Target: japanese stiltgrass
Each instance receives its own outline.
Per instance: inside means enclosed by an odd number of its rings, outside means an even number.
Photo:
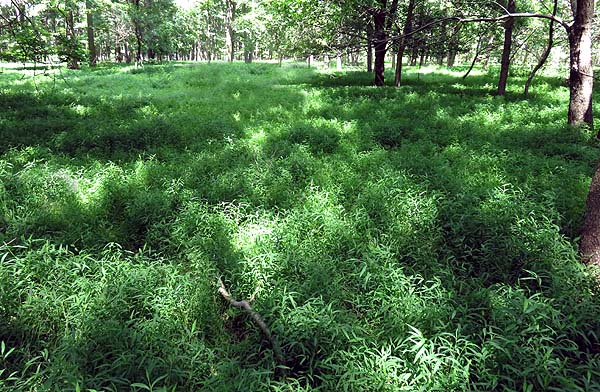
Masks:
[[[408,68],[401,88],[371,86],[371,75],[363,72],[336,72],[262,64],[181,64],[107,68],[20,77],[11,68],[2,73],[0,128],[0,320],[0,390],[126,390],[181,391],[214,390],[331,391],[600,390],[600,304],[595,271],[580,264],[577,255],[578,230],[597,153],[592,131],[565,126],[568,91],[556,76],[540,76],[527,100],[519,94],[525,77],[514,74],[506,98],[493,96],[496,75],[480,71],[463,80],[458,69]],[[217,292],[220,277],[236,298],[251,299],[281,345],[288,370],[279,378],[270,345],[247,315],[227,305]]]

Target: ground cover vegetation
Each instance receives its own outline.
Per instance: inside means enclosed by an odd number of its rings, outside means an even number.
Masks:
[[[598,28],[594,0],[419,1],[415,0],[85,0],[0,0],[0,253],[0,390],[4,391],[389,390],[600,391],[600,337],[598,269],[600,265],[600,171],[598,167],[598,132],[593,122],[594,65],[599,66]]]
[[[597,142],[592,130],[565,127],[569,90],[560,76],[542,76],[527,99],[520,94],[527,73],[514,73],[505,98],[493,95],[497,70],[475,70],[466,80],[461,77],[466,68],[408,68],[401,88],[372,86],[372,73],[360,71],[335,71],[269,64],[176,64],[143,67],[106,65],[83,71],[56,70],[37,77],[7,67],[2,74],[0,182],[0,389],[5,390],[350,390],[515,390],[600,391],[600,303],[594,270],[580,262],[576,244],[597,154]],[[280,344],[287,370],[277,375],[272,349],[248,315],[228,305],[217,292],[220,277],[235,298],[251,299]]]

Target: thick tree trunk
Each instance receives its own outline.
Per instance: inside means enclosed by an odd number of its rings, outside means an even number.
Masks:
[[[85,0],[86,10],[86,16],[87,26],[86,26],[88,46],[88,62],[91,67],[96,67],[97,56],[95,43],[94,38],[94,21],[91,0]]]
[[[528,96],[529,89],[536,74],[539,69],[541,69],[547,60],[551,52],[551,50],[554,44],[554,20],[551,20],[549,26],[549,31],[548,42],[546,47],[544,51],[537,64],[531,72],[526,82],[524,89],[524,95]],[[556,16],[558,8],[558,0],[554,0],[552,16]]]
[[[498,87],[496,93],[498,95],[505,95],[510,63],[513,31],[514,25],[514,18],[508,18],[504,27],[504,43],[501,62],[501,67]],[[507,9],[508,12],[513,13],[516,11],[516,0],[508,0]]]
[[[584,222],[581,231],[581,238],[579,246],[580,255],[584,263],[593,264],[600,266],[600,166],[598,166],[592,180],[586,203],[586,212],[584,218]]]
[[[377,86],[381,86],[385,85],[385,79],[384,75],[385,69],[385,59],[387,51],[388,37],[388,33],[391,29],[395,20],[398,6],[398,0],[392,0],[389,9],[387,7],[387,0],[379,0],[380,8],[373,12],[374,22],[374,40],[375,62],[375,77],[374,84]]]
[[[568,116],[568,120],[569,124],[574,125],[584,123],[588,124],[593,130],[592,102],[593,82],[592,51],[592,23],[594,8],[594,0],[579,0],[577,3],[577,12],[575,16],[575,22],[569,32],[570,54],[570,77],[569,81],[570,89],[570,96]]]

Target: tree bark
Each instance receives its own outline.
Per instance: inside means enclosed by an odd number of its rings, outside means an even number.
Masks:
[[[577,0],[574,10],[575,21],[569,32],[570,52],[570,98],[568,120],[570,125],[587,124],[593,129],[592,104],[593,73],[591,53],[592,49],[591,30],[594,11],[594,0]],[[579,251],[583,262],[600,266],[600,166],[598,166],[593,177],[586,203],[586,211],[581,232]]]
[[[501,62],[501,67],[498,87],[496,93],[498,95],[505,95],[509,69],[512,43],[512,39],[514,24],[514,18],[508,18],[504,26],[504,43]],[[508,0],[507,9],[508,13],[514,13],[516,10],[516,0]]]
[[[94,21],[92,8],[92,4],[91,0],[85,0],[86,10],[87,31],[88,51],[88,56],[89,66],[94,67],[96,66],[97,58],[96,48],[94,38]]]
[[[594,0],[578,0],[576,8],[575,21],[569,32],[570,54],[570,77],[569,81],[570,89],[570,96],[568,116],[568,121],[569,125],[588,124],[593,130],[592,102],[593,82],[592,49],[592,23],[594,11]]]

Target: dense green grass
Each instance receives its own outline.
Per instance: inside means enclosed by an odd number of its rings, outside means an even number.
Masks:
[[[560,85],[560,78],[539,78],[528,100],[519,95],[523,79],[515,77],[507,98],[493,97],[494,75],[479,74],[462,81],[458,73],[442,70],[408,71],[404,88],[371,88],[371,76],[361,72],[333,73],[263,64],[214,64],[195,66],[153,66],[140,69],[112,67],[26,78],[7,69],[0,76],[0,150],[0,369],[0,390],[230,390],[417,391],[507,390],[600,391],[600,301],[592,272],[577,263],[576,237],[597,152],[592,132],[565,127],[568,90]],[[250,318],[227,305],[216,291],[221,276],[236,298],[250,298],[279,339],[289,368],[286,380],[275,377],[273,355]]]

